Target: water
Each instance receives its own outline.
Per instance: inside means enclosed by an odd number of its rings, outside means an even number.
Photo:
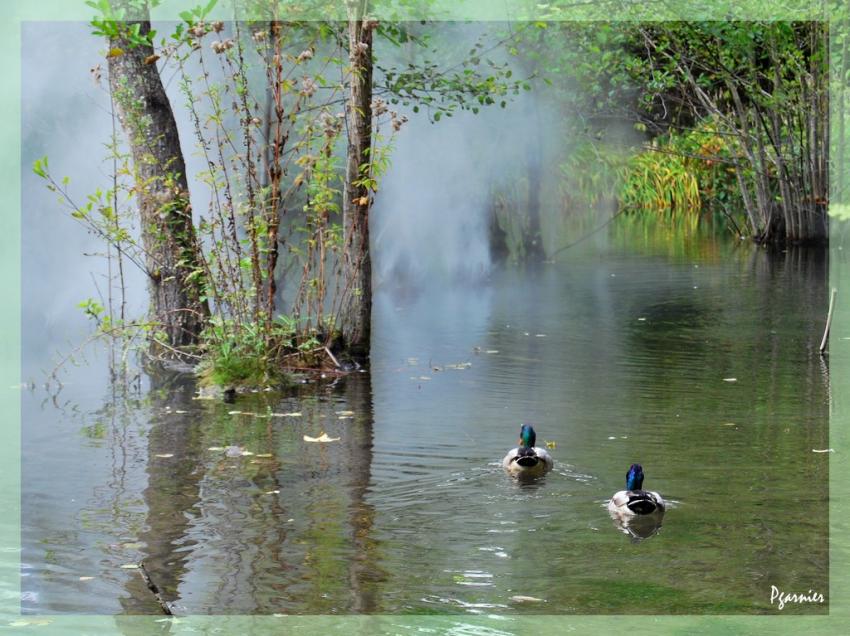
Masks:
[[[28,613],[159,613],[160,607],[133,566],[141,560],[177,613],[595,614],[772,613],[770,586],[789,592],[828,591],[828,460],[828,417],[828,373],[817,354],[826,302],[824,255],[802,250],[776,254],[715,239],[696,239],[679,249],[626,227],[612,230],[609,249],[589,246],[539,270],[503,270],[466,287],[438,285],[413,292],[382,288],[376,296],[372,372],[300,388],[290,394],[261,393],[240,397],[234,405],[195,399],[191,378],[143,379],[140,390],[121,393],[110,387],[97,361],[71,372],[67,386],[53,399],[41,388],[23,392],[22,607]],[[638,542],[616,528],[603,503],[623,485],[630,462],[643,463],[647,486],[673,503],[656,535]],[[521,485],[504,474],[498,462],[516,440],[522,422],[534,424],[540,442],[551,442],[556,469],[539,482]],[[782,613],[826,613],[825,604],[787,604]],[[303,441],[323,432],[340,440],[323,444]],[[229,445],[251,454],[228,456]],[[36,351],[24,367],[36,369]]]

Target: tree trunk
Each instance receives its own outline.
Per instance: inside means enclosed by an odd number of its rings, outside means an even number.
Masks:
[[[343,206],[344,249],[343,258],[343,272],[347,294],[340,325],[343,337],[349,352],[355,359],[366,360],[369,355],[372,298],[371,289],[371,264],[369,242],[370,189],[364,181],[370,177],[372,100],[372,32],[374,24],[364,19],[367,1],[348,2],[348,31],[351,68],[347,111],[348,144]]]
[[[180,147],[176,123],[156,65],[153,48],[146,44],[133,44],[122,36],[110,38],[109,80],[121,123],[131,147],[142,240],[149,276],[150,316],[165,334],[167,344],[176,347],[195,344],[209,314],[209,308],[203,296],[205,269],[192,220],[185,166]],[[151,31],[147,9],[138,10],[121,1],[127,11],[126,29],[139,24],[141,37]]]

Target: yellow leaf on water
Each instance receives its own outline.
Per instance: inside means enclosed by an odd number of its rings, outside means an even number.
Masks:
[[[339,437],[335,438],[331,438],[324,432],[322,432],[319,437],[314,438],[307,435],[303,435],[303,440],[306,442],[317,442],[324,443],[328,442],[339,441],[340,439]]]
[[[111,58],[118,57],[124,54],[124,52],[121,48],[114,47],[109,50],[106,56],[107,58]]]
[[[554,449],[557,447],[557,443],[554,441],[546,441],[545,443],[546,447],[550,449]]]

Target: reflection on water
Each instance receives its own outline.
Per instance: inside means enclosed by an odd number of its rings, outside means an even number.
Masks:
[[[638,542],[656,535],[660,531],[663,521],[664,513],[648,515],[627,515],[613,511],[608,511],[611,517],[615,527],[620,531],[629,536],[633,542]]]
[[[23,393],[23,603],[25,612],[160,613],[160,608],[133,565],[141,561],[176,613],[770,613],[770,588],[827,590],[827,455],[811,452],[828,446],[827,379],[816,352],[826,303],[823,254],[799,249],[776,255],[720,242],[684,253],[661,254],[638,242],[638,249],[620,245],[609,253],[587,252],[534,272],[503,271],[476,289],[442,288],[403,297],[386,291],[376,296],[372,373],[356,373],[334,383],[304,386],[286,395],[264,392],[238,397],[233,404],[196,399],[191,377],[151,378],[141,391],[117,395],[99,380],[97,365],[77,370],[54,403],[40,390]],[[622,467],[636,461],[652,467],[652,489],[679,502],[657,527],[614,526],[601,502],[622,485]],[[507,477],[499,463],[523,421],[534,424],[540,446],[549,441],[556,468],[544,478],[526,483]],[[824,613],[825,605],[788,605],[783,612]],[[339,442],[305,442],[323,432]],[[34,368],[41,353],[29,351]]]

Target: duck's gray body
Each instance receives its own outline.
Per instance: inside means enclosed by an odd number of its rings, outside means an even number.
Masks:
[[[640,490],[624,490],[614,494],[608,505],[608,510],[613,514],[630,516],[637,515],[663,515],[666,506],[664,500],[657,492]]]
[[[516,447],[510,450],[504,458],[502,464],[505,469],[512,475],[534,477],[542,475],[551,470],[554,464],[554,460],[545,449],[539,447],[523,448]]]

